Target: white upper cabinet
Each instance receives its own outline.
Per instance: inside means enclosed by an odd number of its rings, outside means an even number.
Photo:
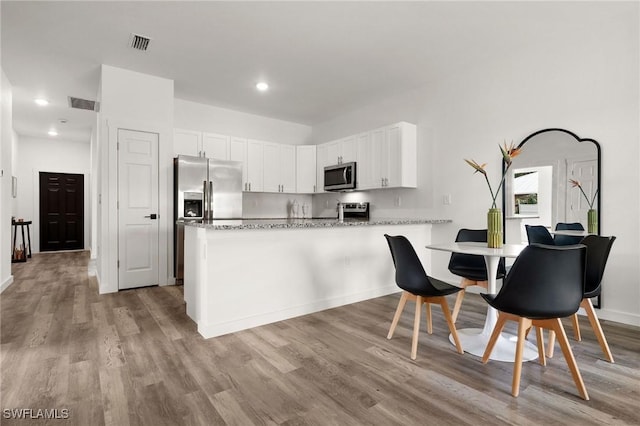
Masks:
[[[353,136],[321,144],[326,146],[326,162],[325,166],[339,164],[356,161],[357,155],[356,137]]]
[[[357,142],[357,173],[358,189],[395,188],[401,187],[412,188],[417,187],[417,135],[416,126],[407,122],[402,122],[360,134],[355,137]]]
[[[247,182],[246,189],[247,191],[260,192],[264,191],[264,142],[249,139],[247,143]]]
[[[202,149],[202,133],[200,132],[181,129],[174,129],[173,151],[174,157],[181,155],[200,156]]]
[[[386,127],[384,143],[382,144],[381,159],[381,180],[384,187],[395,188],[399,187],[412,188],[417,188],[417,129],[415,125],[406,122],[402,122]]]
[[[317,192],[324,193],[324,167],[330,165],[329,160],[329,144],[322,144],[320,145],[316,145],[316,169],[317,173],[316,178],[316,186]]]
[[[317,178],[316,154],[317,150],[315,145],[301,145],[296,147],[296,174],[295,178],[296,186],[295,193],[315,193],[317,188],[316,184]]]
[[[280,145],[280,170],[281,192],[292,193],[296,193],[296,147],[292,145]]]
[[[244,138],[232,137],[230,138],[229,159],[232,161],[238,161],[244,163],[242,168],[243,172],[243,190],[248,192],[248,173],[247,175],[248,167],[247,155],[248,145],[248,140]]]
[[[340,141],[340,160],[338,164],[353,162],[357,160],[357,141],[356,136],[350,136],[345,138]]]
[[[379,187],[379,165],[376,171],[374,164],[374,151],[371,138],[372,132],[365,132],[356,137],[356,153],[357,163],[356,165],[357,189],[370,189]]]
[[[230,137],[226,135],[215,134],[211,133],[203,133],[202,138],[202,157],[212,158],[220,160],[230,160]]]
[[[295,192],[296,164],[296,157],[295,146],[291,145],[284,145],[267,142],[263,142],[263,161],[264,165],[263,172],[264,179],[263,192],[286,192],[291,193]]]

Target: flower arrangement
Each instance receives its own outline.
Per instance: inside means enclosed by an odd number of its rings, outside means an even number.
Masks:
[[[485,177],[492,199],[492,207],[493,209],[497,208],[496,201],[498,194],[504,183],[505,178],[514,158],[521,153],[521,148],[515,148],[512,141],[508,146],[505,140],[503,146],[499,146],[506,166],[502,175],[502,177],[496,191],[494,192],[489,180],[485,169],[486,163],[480,164],[473,160],[464,159],[469,165],[475,169],[475,173],[481,173]]]
[[[596,189],[591,200],[589,200],[588,196],[587,196],[582,187],[580,182],[578,180],[570,179],[569,180],[573,188],[577,187],[579,188],[581,192],[588,204],[590,209],[593,209],[593,207],[596,197],[598,193],[599,189]]]

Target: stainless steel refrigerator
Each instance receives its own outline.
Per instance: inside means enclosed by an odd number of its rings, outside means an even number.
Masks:
[[[174,250],[175,256],[174,273],[177,283],[182,283],[184,276],[184,221],[196,221],[226,219],[242,219],[242,162],[228,161],[181,155],[174,159]]]

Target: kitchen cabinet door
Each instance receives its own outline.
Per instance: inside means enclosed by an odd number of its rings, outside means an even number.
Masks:
[[[174,157],[181,155],[199,156],[201,151],[202,132],[180,129],[174,129],[173,151]]]
[[[317,180],[317,164],[316,157],[317,147],[314,145],[305,145],[301,146],[296,146],[296,193],[315,193],[317,188],[316,184]]]
[[[280,145],[280,176],[281,192],[290,193],[296,193],[296,147],[292,145]]]
[[[263,192],[280,192],[281,179],[280,178],[280,146],[274,143],[264,142],[263,145]]]
[[[202,156],[215,159],[224,160],[230,160],[230,136],[210,133],[204,133],[202,136]]]
[[[328,156],[329,155],[328,144],[324,143],[316,146],[316,169],[317,173],[316,180],[316,186],[317,192],[324,193],[324,167],[329,165],[329,161]]]
[[[415,125],[408,123],[402,122],[386,127],[386,135],[383,146],[381,167],[384,180],[384,187],[396,187],[417,188],[417,129]]]
[[[243,190],[248,192],[248,171],[247,152],[248,142],[246,138],[231,137],[230,140],[229,159],[232,161],[238,161],[243,163]]]
[[[326,162],[325,166],[338,164],[340,163],[341,149],[341,143],[340,139],[335,141],[328,142],[322,145],[326,145]]]
[[[340,163],[345,163],[357,161],[357,139],[355,135],[354,136],[350,136],[341,140],[340,145]]]
[[[263,183],[263,151],[264,143],[261,141],[253,140],[249,139],[247,143],[247,175],[248,191],[257,192],[261,192],[264,190]]]
[[[356,137],[357,159],[356,171],[357,175],[357,189],[366,189],[379,188],[380,186],[379,172],[376,173],[374,169],[374,156],[379,157],[378,155],[374,155],[374,149],[371,140],[371,132],[361,133]]]

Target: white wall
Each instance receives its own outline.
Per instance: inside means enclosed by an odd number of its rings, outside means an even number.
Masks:
[[[86,142],[64,141],[55,139],[41,139],[29,137],[19,137],[17,148],[17,167],[14,173],[18,179],[18,194],[15,200],[16,206],[15,211],[16,217],[32,221],[31,234],[32,252],[39,252],[40,233],[39,200],[39,172],[84,174],[84,248],[88,249],[90,245],[91,232],[90,195],[90,144]]]
[[[118,213],[116,205],[118,195],[117,180],[118,169],[117,154],[117,132],[119,128],[155,133],[159,134],[159,239],[158,244],[160,255],[159,263],[160,286],[172,282],[171,272],[172,246],[169,238],[173,228],[172,221],[173,213],[171,208],[172,186],[173,101],[174,97],[173,81],[106,65],[101,67],[101,80],[98,97],[101,101],[97,133],[98,171],[99,175],[97,180],[99,201],[98,208],[97,274],[101,293],[114,292],[118,290],[118,272],[117,268],[118,244]]]
[[[309,143],[312,127],[305,125],[241,112],[179,99],[174,99],[174,124],[176,128],[215,133],[293,145],[305,144]]]
[[[418,190],[368,192],[375,211],[392,211],[395,197],[402,195],[403,205],[398,211],[422,216],[453,219],[453,225],[433,226],[433,241],[453,241],[459,227],[485,228],[490,199],[486,183],[462,159],[469,158],[488,163],[487,169],[492,182],[496,185],[500,175],[500,154],[497,145],[505,140],[518,142],[534,131],[550,127],[567,128],[580,136],[598,139],[602,148],[602,234],[618,236],[611,254],[603,286],[603,308],[599,314],[602,318],[640,325],[640,210],[638,191],[629,189],[640,186],[638,162],[640,141],[638,3],[617,3],[618,19],[613,23],[609,21],[580,35],[566,34],[571,43],[548,42],[526,46],[498,62],[474,65],[424,87],[386,99],[313,127],[312,141],[316,143],[402,120],[418,124]],[[433,253],[433,275],[456,282],[456,278],[447,271],[448,256],[443,253]],[[452,194],[452,205],[442,205],[444,194]],[[611,8],[611,4],[602,3],[602,7]]]
[[[13,277],[11,273],[11,219],[13,199],[12,196],[12,179],[13,147],[12,108],[12,88],[10,83],[3,70],[0,67],[0,165],[2,172],[0,179],[0,292],[12,283]]]

